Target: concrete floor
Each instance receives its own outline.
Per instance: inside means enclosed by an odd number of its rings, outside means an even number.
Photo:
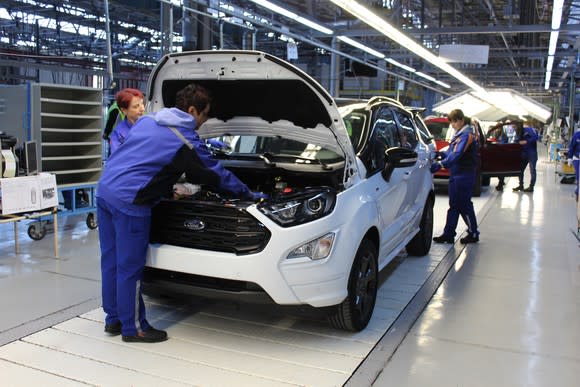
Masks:
[[[169,330],[170,341],[151,345],[123,343],[120,338],[103,335],[103,314],[99,307],[100,281],[97,232],[88,230],[82,216],[63,217],[59,232],[60,258],[53,258],[52,238],[30,241],[21,222],[21,254],[14,254],[12,225],[0,226],[0,373],[3,386],[42,386],[87,385],[105,386],[190,385],[213,386],[339,386],[345,384],[351,386],[577,386],[580,379],[580,259],[573,186],[558,184],[553,164],[539,162],[537,191],[531,195],[486,189],[481,198],[474,198],[482,233],[479,245],[434,245],[428,257],[400,257],[382,273],[376,311],[367,330],[354,334],[331,329],[322,317],[305,309],[204,300],[148,299],[149,320],[157,327]],[[444,189],[437,194],[435,234],[442,230],[448,202]]]

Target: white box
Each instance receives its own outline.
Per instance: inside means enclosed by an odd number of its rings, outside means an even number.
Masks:
[[[40,173],[38,176],[39,181],[40,195],[40,209],[44,209],[58,206],[58,197],[57,190],[56,177],[54,174],[46,173]]]
[[[56,182],[55,176],[47,173],[41,173],[40,175],[32,176],[25,176],[10,178],[4,178],[0,179],[0,210],[2,215],[37,211],[58,205]]]

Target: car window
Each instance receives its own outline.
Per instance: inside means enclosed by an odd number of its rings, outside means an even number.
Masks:
[[[452,135],[453,129],[451,128],[449,123],[435,122],[427,122],[426,124],[429,129],[435,140],[445,141],[449,141],[453,137]]]
[[[363,111],[353,111],[343,117],[346,128],[352,144],[355,150],[358,150],[360,145],[361,139],[365,137],[364,130],[367,119],[367,114]]]
[[[421,140],[426,144],[430,144],[432,141],[433,137],[428,128],[424,122],[419,116],[415,116],[415,122],[417,126]]]
[[[400,111],[394,111],[399,121],[401,132],[400,131],[401,139],[401,146],[410,149],[414,149],[418,142],[418,137],[414,125],[410,116],[404,112]]]
[[[394,115],[391,109],[385,107],[381,107],[376,111],[369,141],[367,155],[362,159],[370,175],[384,169],[385,157],[385,151],[390,148],[400,146],[400,139]]]

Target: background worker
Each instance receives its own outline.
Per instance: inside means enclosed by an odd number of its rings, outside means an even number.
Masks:
[[[519,127],[516,131],[518,132],[519,144],[523,145],[521,157],[519,180],[519,185],[513,188],[514,192],[520,191],[527,192],[533,192],[536,180],[536,166],[538,158],[537,148],[538,134],[536,130],[528,124],[531,124],[526,121],[523,128]],[[529,164],[531,177],[529,187],[524,188],[524,171]],[[518,125],[522,125],[519,122]]]
[[[125,88],[116,93],[115,98],[116,103],[120,111],[123,115],[124,119],[120,120],[114,128],[110,136],[110,153],[115,152],[118,147],[125,142],[125,140],[134,124],[144,113],[144,96],[142,92],[136,89],[130,88]]]
[[[433,164],[430,171],[434,173],[442,167],[448,168],[450,172],[449,185],[449,207],[445,227],[442,235],[432,238],[437,243],[453,243],[460,215],[468,227],[468,235],[459,241],[464,244],[479,242],[479,233],[473,204],[471,200],[476,176],[477,162],[477,142],[472,127],[467,124],[468,121],[460,109],[455,109],[449,113],[448,118],[455,132],[446,152],[440,152],[442,160]]]
[[[246,199],[257,200],[266,196],[260,193],[254,193],[234,175],[213,158],[205,143],[196,133],[197,128],[207,120],[210,107],[210,95],[206,89],[191,83],[176,94],[176,107],[163,109],[156,113],[142,117],[125,143],[112,154],[104,168],[97,190],[97,209],[101,255],[102,287],[103,308],[106,314],[105,332],[115,335],[122,334],[123,341],[152,343],[167,340],[166,332],[153,328],[147,321],[141,290],[141,281],[150,235],[151,209],[163,197],[173,196],[174,185],[184,172],[189,183],[210,185],[218,189]]]
[[[504,125],[501,121],[488,130],[488,137],[493,139],[497,142],[495,143],[504,144],[508,143],[509,139],[504,129]],[[505,177],[501,175],[498,179],[498,185],[494,188],[498,191],[502,191],[505,184]]]
[[[571,138],[567,154],[567,158],[568,164],[572,164],[574,168],[575,172],[575,176],[576,184],[575,193],[576,201],[578,201],[579,185],[579,179],[580,157],[580,130],[577,130]]]

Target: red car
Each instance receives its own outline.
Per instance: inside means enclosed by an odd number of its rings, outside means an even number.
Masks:
[[[490,133],[486,136],[481,128],[477,128],[476,133],[476,138],[480,145],[479,150],[478,175],[474,188],[474,196],[481,196],[481,187],[490,185],[490,177],[500,177],[519,176],[522,149],[522,145],[518,143],[507,143],[499,142]],[[438,150],[446,148],[454,134],[454,131],[446,117],[428,117],[423,119],[434,139]],[[443,168],[433,176],[437,179],[449,179],[449,172],[447,169]]]

